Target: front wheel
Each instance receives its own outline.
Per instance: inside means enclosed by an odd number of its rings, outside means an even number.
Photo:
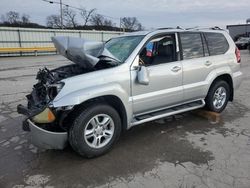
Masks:
[[[116,110],[112,107],[108,105],[104,104],[98,105],[93,105],[82,111],[79,116],[75,119],[74,123],[70,130],[69,135],[69,141],[73,149],[81,155],[90,158],[98,156],[103,154],[110,150],[113,145],[120,135],[121,131],[121,122],[120,117]]]
[[[214,83],[209,90],[208,94],[205,100],[206,101],[206,105],[207,109],[212,111],[217,112],[219,113],[223,111],[227,105],[229,98],[230,92],[230,88],[227,82],[223,81],[224,80],[219,80]]]

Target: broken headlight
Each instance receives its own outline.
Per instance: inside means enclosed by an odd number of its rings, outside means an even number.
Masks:
[[[48,91],[47,89],[49,99],[52,100],[56,97],[61,90],[63,88],[64,84],[63,82],[58,82],[60,83],[53,84],[48,86]]]

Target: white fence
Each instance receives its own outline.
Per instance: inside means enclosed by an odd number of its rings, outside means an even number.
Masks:
[[[38,29],[24,28],[4,27],[0,27],[0,48],[16,48],[23,47],[21,48],[49,47],[53,47],[53,44],[51,40],[51,37],[56,36],[71,36],[85,38],[90,40],[101,41],[106,41],[110,39],[112,37],[122,34],[121,32],[105,31],[80,30],[70,30],[48,29]],[[5,53],[5,56],[8,55],[14,54],[12,53]],[[21,53],[17,53],[16,55],[20,54]]]

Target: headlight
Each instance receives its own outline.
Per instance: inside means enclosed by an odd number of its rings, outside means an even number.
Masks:
[[[46,108],[46,109],[37,115],[32,118],[33,121],[37,123],[49,123],[53,122],[56,118],[53,112],[48,108]]]
[[[52,101],[54,99],[61,90],[63,88],[64,84],[65,83],[62,82],[54,84],[48,86],[48,96]]]

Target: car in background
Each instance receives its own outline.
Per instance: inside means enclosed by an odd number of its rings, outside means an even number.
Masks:
[[[241,49],[248,49],[248,48],[250,44],[250,37],[240,37],[235,43],[238,48]]]

